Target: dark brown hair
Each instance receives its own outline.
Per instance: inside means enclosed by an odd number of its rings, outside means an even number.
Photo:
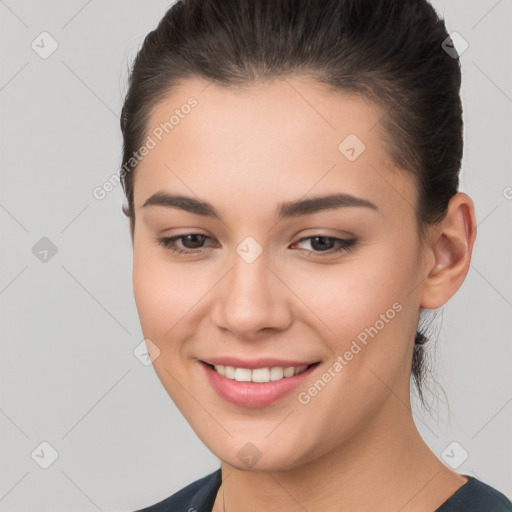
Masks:
[[[391,157],[397,167],[414,175],[418,192],[418,202],[415,212],[420,240],[424,237],[427,225],[437,223],[444,218],[449,200],[458,190],[463,144],[462,108],[459,93],[461,78],[459,58],[444,51],[443,44],[449,37],[444,22],[426,0],[180,0],[171,6],[154,30],[148,34],[134,61],[120,121],[124,142],[120,178],[128,202],[122,209],[129,218],[132,238],[135,224],[133,189],[136,166],[132,157],[141,146],[147,134],[149,118],[153,108],[177,86],[188,78],[200,77],[225,87],[238,87],[289,75],[301,75],[345,93],[362,94],[381,108],[384,114],[381,119],[382,133]],[[412,366],[412,376],[423,401],[421,386],[425,376],[424,352],[425,332],[419,328],[416,335]]]

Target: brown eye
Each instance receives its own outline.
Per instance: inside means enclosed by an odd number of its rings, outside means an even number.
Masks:
[[[318,237],[312,237],[311,240],[311,245],[315,251],[323,251],[331,249],[335,244],[334,240],[333,238],[325,237],[320,237],[316,236]]]
[[[180,237],[182,240],[183,245],[188,249],[194,249],[201,248],[202,244],[204,241],[206,237],[205,235],[197,234],[189,234]]]
[[[173,237],[169,237],[157,238],[156,241],[165,248],[175,253],[184,254],[198,254],[206,248],[203,245],[204,241],[211,238],[201,233],[190,233],[188,234],[180,235]],[[181,241],[181,246],[176,242]]]
[[[331,255],[334,253],[339,253],[343,251],[347,251],[352,250],[356,242],[356,239],[343,239],[334,237],[322,236],[314,236],[310,237],[301,238],[298,243],[306,242],[307,240],[312,249],[304,249],[318,256]]]

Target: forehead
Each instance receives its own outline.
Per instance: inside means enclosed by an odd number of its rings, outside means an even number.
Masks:
[[[366,197],[395,199],[403,195],[411,197],[414,192],[409,179],[395,168],[384,146],[380,123],[383,113],[377,106],[362,96],[343,94],[305,78],[292,76],[267,82],[258,82],[242,88],[224,87],[199,79],[190,79],[177,86],[152,110],[146,129],[146,137],[151,138],[154,146],[138,165],[135,182],[135,209],[150,195],[165,188],[212,199],[212,193],[226,204],[234,197],[243,197],[247,207],[261,206],[264,198],[297,199],[310,191],[316,193],[338,191]]]
[[[195,139],[216,146],[223,144],[248,149],[258,142],[265,142],[267,152],[277,147],[282,148],[283,143],[296,146],[309,142],[308,146],[333,146],[336,150],[340,139],[349,134],[353,134],[364,140],[367,147],[371,146],[375,150],[382,149],[379,120],[383,117],[382,110],[362,95],[345,94],[301,76],[288,77],[265,82],[256,82],[239,87],[218,85],[198,78],[185,81],[175,88],[152,110],[146,131],[150,133],[167,124],[167,131],[162,135],[168,139],[190,134],[187,128],[193,130]],[[189,108],[192,98],[195,105]]]

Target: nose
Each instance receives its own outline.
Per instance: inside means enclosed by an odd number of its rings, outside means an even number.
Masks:
[[[287,329],[293,320],[292,300],[293,294],[276,275],[280,272],[269,268],[269,262],[264,253],[252,263],[247,262],[237,254],[234,255],[232,268],[217,288],[217,293],[212,307],[211,318],[214,324],[223,330],[227,330],[240,339],[254,339],[264,330],[272,329],[279,331]]]

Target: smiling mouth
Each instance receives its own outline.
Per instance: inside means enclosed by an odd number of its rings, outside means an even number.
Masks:
[[[240,382],[267,383],[267,382],[278,381],[301,374],[310,368],[318,365],[321,362],[316,362],[308,365],[281,367],[265,367],[252,369],[223,365],[215,365],[201,361],[206,365],[219,374],[228,379]]]

